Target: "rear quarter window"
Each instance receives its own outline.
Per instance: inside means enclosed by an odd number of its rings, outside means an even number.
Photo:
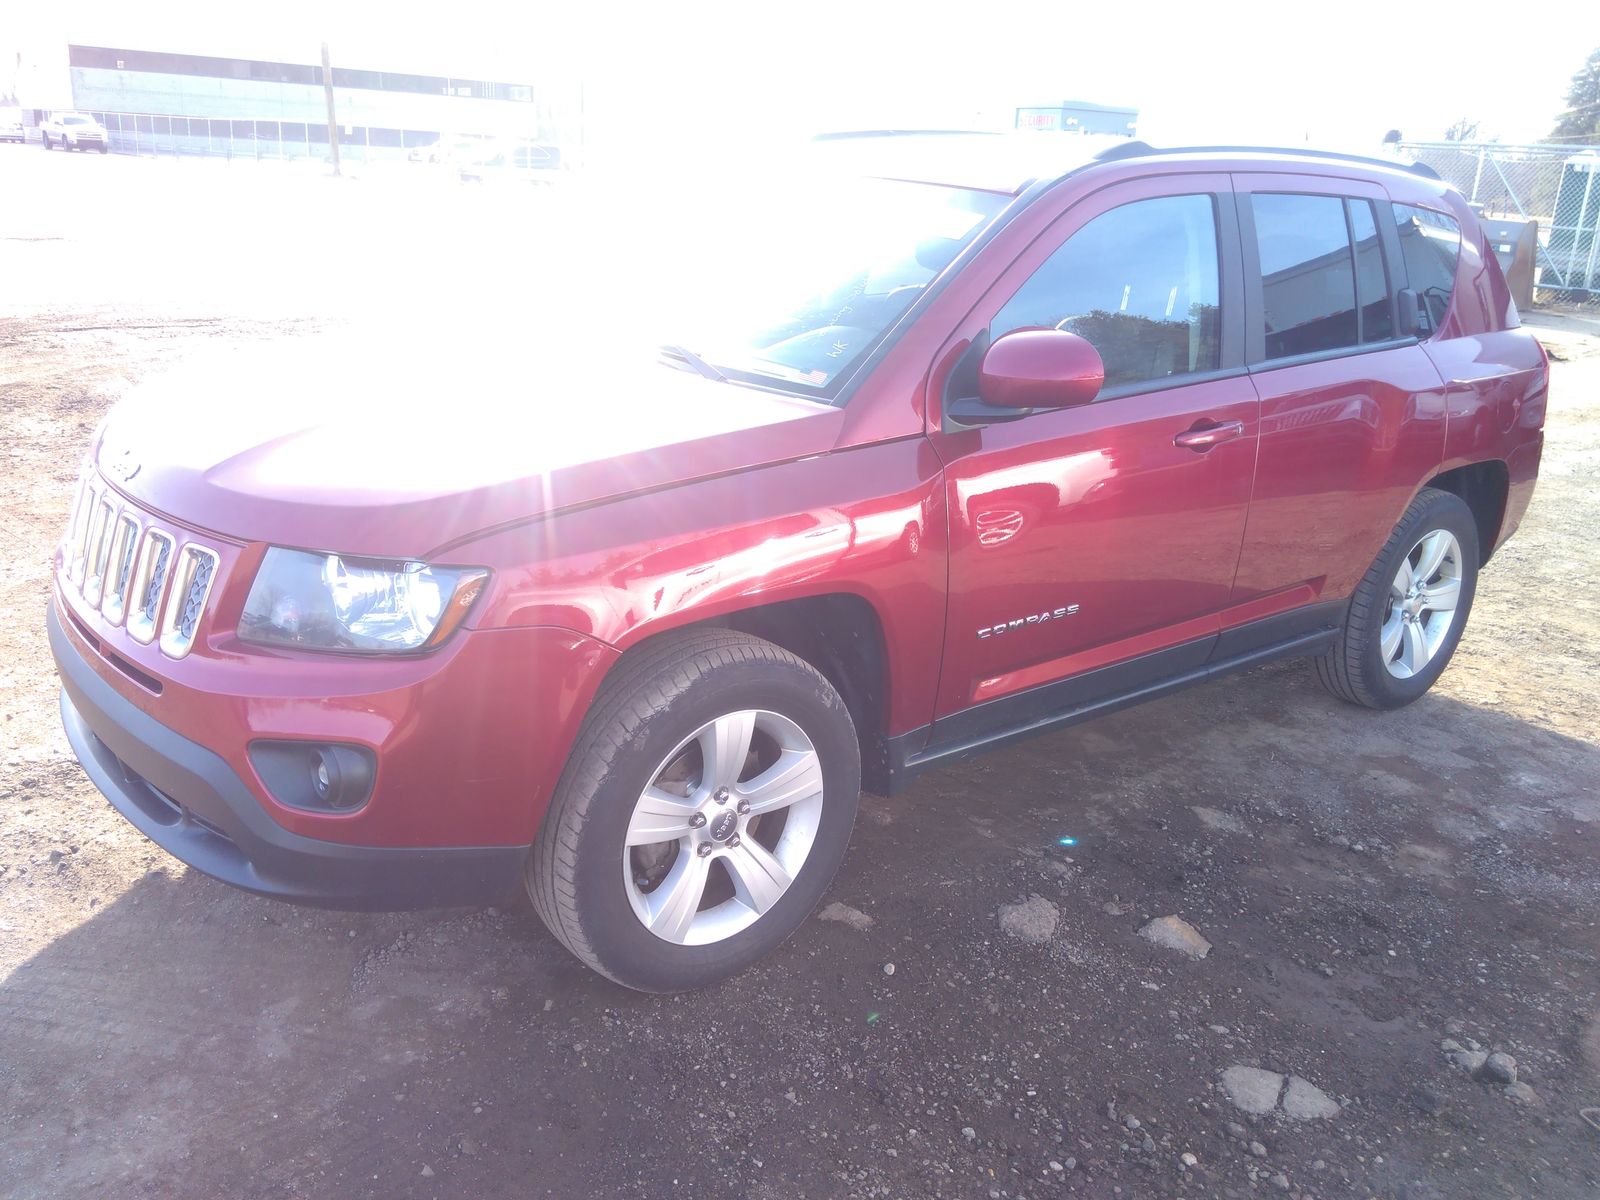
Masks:
[[[1427,316],[1429,333],[1438,328],[1450,306],[1461,248],[1461,227],[1451,216],[1412,205],[1391,204],[1410,288],[1418,293],[1421,311]]]

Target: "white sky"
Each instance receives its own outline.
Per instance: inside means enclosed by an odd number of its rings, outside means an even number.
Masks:
[[[335,61],[353,67],[501,77],[510,82],[582,78],[594,135],[611,143],[887,126],[1010,127],[1013,107],[1075,99],[1140,108],[1140,136],[1156,145],[1205,142],[1310,143],[1331,148],[1372,150],[1389,127],[1414,140],[1435,140],[1459,117],[1479,120],[1482,136],[1509,142],[1537,139],[1552,127],[1570,76],[1600,41],[1600,0],[1556,0],[1533,9],[1507,2],[1316,5],[1292,2],[1175,3],[1170,0],[899,2],[803,0],[789,2],[496,4],[470,0],[443,3],[307,0],[232,7],[209,0],[74,0],[70,5],[16,5],[11,37],[29,43],[70,41],[314,62],[324,37],[333,45]]]

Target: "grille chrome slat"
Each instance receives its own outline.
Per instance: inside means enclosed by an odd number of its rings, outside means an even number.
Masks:
[[[102,493],[95,506],[87,545],[85,575],[82,586],[82,593],[86,602],[92,607],[98,607],[101,599],[107,562],[109,557],[116,510],[108,493]]]
[[[146,533],[130,585],[130,604],[126,619],[128,635],[137,642],[148,645],[154,640],[165,594],[175,542],[171,535],[153,528]]]
[[[129,511],[125,510],[118,516],[108,563],[101,609],[104,616],[113,626],[121,624],[126,613],[126,602],[141,531],[140,521]]]
[[[86,482],[79,504],[79,518],[75,525],[71,561],[69,565],[69,580],[80,589],[84,583],[91,529],[100,494],[92,482]]]
[[[182,658],[192,648],[199,621],[215,577],[218,561],[217,555],[207,548],[192,542],[185,545],[180,553],[176,572],[169,588],[160,641],[160,649],[172,658]]]

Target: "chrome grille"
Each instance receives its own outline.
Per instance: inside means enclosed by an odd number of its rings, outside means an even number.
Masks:
[[[88,605],[98,608],[111,626],[125,625],[129,638],[147,646],[158,639],[161,651],[170,657],[181,658],[193,648],[219,565],[218,554],[209,547],[150,525],[149,519],[91,476],[81,485],[62,556],[61,585],[76,590]]]

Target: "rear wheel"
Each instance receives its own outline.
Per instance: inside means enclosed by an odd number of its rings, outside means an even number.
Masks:
[[[546,925],[582,961],[620,984],[644,991],[667,992],[699,987],[740,971],[781,943],[812,911],[840,863],[854,822],[860,787],[859,750],[849,712],[833,687],[810,665],[771,643],[724,630],[668,636],[618,665],[602,688],[574,748],[527,866],[527,890]]]
[[[1471,509],[1455,494],[1429,488],[1419,493],[1356,590],[1336,645],[1316,662],[1319,678],[1331,693],[1349,702],[1376,709],[1396,708],[1416,700],[1430,688],[1449,663],[1461,636],[1474,598],[1479,559],[1477,528]]]
[[[48,152],[52,147],[51,139],[47,132],[41,134],[43,148]]]

